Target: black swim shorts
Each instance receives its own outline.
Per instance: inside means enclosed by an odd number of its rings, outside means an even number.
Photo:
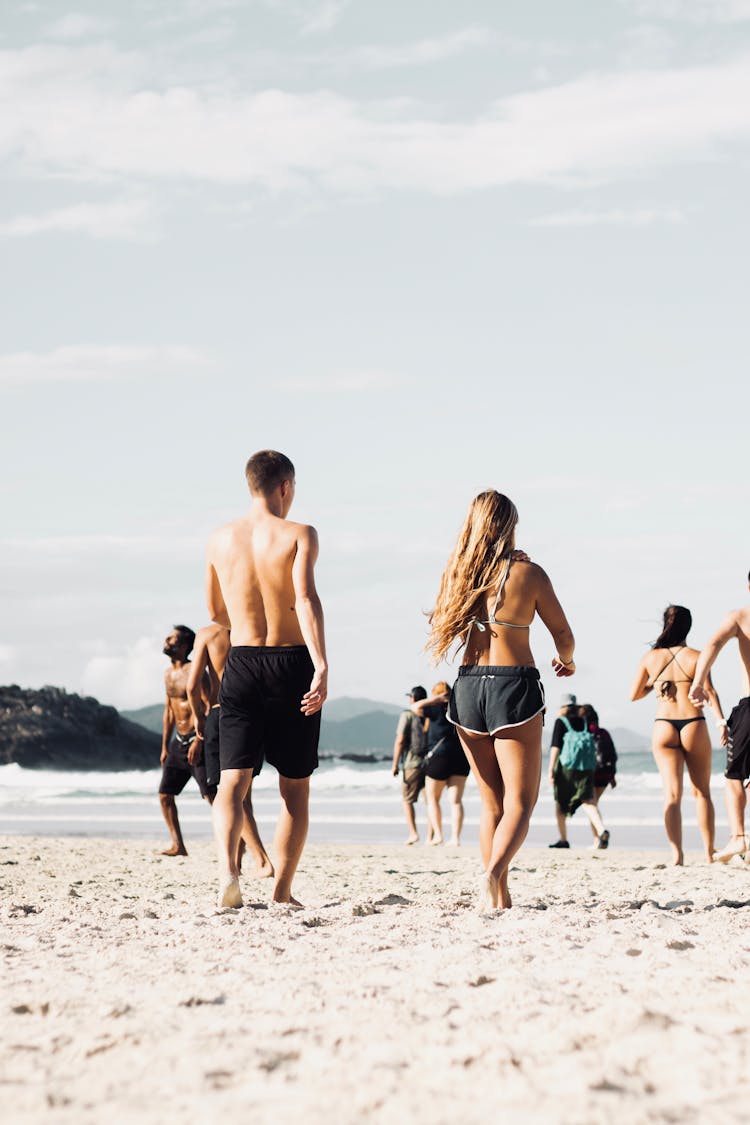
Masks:
[[[318,748],[321,712],[306,717],[300,710],[303,695],[309,690],[315,668],[305,645],[272,647],[234,646],[230,649],[220,689],[220,770],[249,768],[258,773],[264,759],[274,765],[281,776],[292,779],[308,778],[318,765]]]
[[[521,666],[494,666],[472,665],[460,667],[457,679],[453,686],[448,711],[449,721],[470,732],[480,734],[494,734],[506,728],[519,726],[545,710],[544,692],[537,668]]]
[[[190,732],[184,736],[176,733],[168,749],[167,756],[163,765],[159,793],[165,795],[176,796],[181,793],[190,779],[194,778],[199,787],[202,798],[212,798],[216,795],[216,784],[210,784],[207,779],[205,764],[202,756],[200,763],[191,764],[188,760],[187,753],[195,737],[195,732]]]
[[[725,777],[729,779],[739,780],[743,782],[750,777],[750,695],[740,700],[729,716],[727,729],[728,733],[727,758]]]
[[[207,783],[218,786],[220,778],[219,745],[219,708],[216,704],[211,709],[206,717],[204,733],[204,743],[203,758],[206,771]]]

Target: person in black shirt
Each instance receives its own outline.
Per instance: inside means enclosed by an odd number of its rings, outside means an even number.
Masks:
[[[559,760],[564,738],[568,730],[564,718],[577,733],[587,729],[586,721],[582,714],[575,695],[567,694],[562,697],[560,711],[553,728],[548,775],[554,791],[556,816],[559,835],[558,841],[548,846],[555,848],[570,848],[567,836],[566,818],[573,815],[582,806],[597,838],[597,848],[606,849],[609,841],[609,833],[602,820],[594,798],[594,769],[589,770],[567,769]]]
[[[443,843],[440,797],[447,786],[451,804],[452,846],[459,846],[464,817],[462,798],[470,767],[454,725],[447,719],[447,711],[450,700],[450,688],[446,681],[440,681],[433,688],[431,697],[411,703],[411,710],[426,721],[427,751],[424,761],[425,767],[425,783],[428,812],[433,830],[433,837],[429,842],[435,845]]]

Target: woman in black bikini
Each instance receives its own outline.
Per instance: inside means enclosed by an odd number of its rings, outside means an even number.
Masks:
[[[574,672],[574,638],[547,574],[515,549],[516,508],[506,496],[490,490],[475,497],[442,578],[436,605],[430,617],[431,631],[427,646],[436,662],[445,658],[455,642],[466,649],[451,695],[447,718],[456,725],[478,786],[481,800],[480,847],[485,870],[481,883],[482,906],[487,909],[512,906],[508,885],[508,866],[527,835],[530,818],[537,800],[541,772],[544,693],[529,643],[529,626],[537,613],[551,634],[558,652],[552,663],[556,676],[571,676]]]
[[[693,679],[699,652],[685,644],[692,622],[690,611],[682,606],[670,605],[664,612],[662,632],[648,653],[642,658],[631,691],[631,700],[640,700],[655,690],[657,707],[652,743],[652,749],[661,777],[664,790],[664,823],[676,866],[683,863],[681,806],[684,767],[687,766],[695,800],[698,824],[708,861],[712,862],[714,839],[714,809],[710,793],[711,761],[711,744],[702,710],[690,701],[688,694]],[[706,689],[709,704],[723,722],[719,699],[709,679]]]

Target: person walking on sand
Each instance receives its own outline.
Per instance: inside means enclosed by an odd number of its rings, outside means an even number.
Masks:
[[[599,725],[599,719],[596,711],[591,704],[583,704],[580,710],[595,741],[596,763],[594,774],[594,803],[599,811],[599,802],[606,788],[610,787],[614,789],[616,785],[617,752],[610,733]],[[600,842],[595,826],[591,824],[592,831],[595,839],[594,847],[599,848]]]
[[[697,661],[689,694],[691,702],[698,708],[711,699],[709,672],[722,648],[732,639],[737,639],[742,670],[744,694],[730,714],[728,722],[720,717],[719,724],[721,743],[727,750],[725,777],[725,799],[731,835],[728,844],[713,857],[716,861],[727,862],[735,855],[747,855],[750,850],[750,842],[745,830],[745,811],[747,803],[746,784],[750,774],[750,605],[729,613],[701,653]],[[747,583],[750,589],[750,573]]]
[[[419,838],[416,820],[415,806],[425,785],[424,759],[427,749],[427,744],[424,719],[407,709],[402,712],[399,718],[393,752],[392,771],[394,777],[398,776],[400,766],[402,770],[402,801],[404,814],[409,830],[406,845],[412,845],[418,842]],[[426,699],[427,693],[423,686],[419,685],[411,689],[409,696],[411,704]]]
[[[512,906],[508,883],[509,864],[527,835],[530,819],[538,796],[541,770],[544,693],[529,642],[529,627],[537,613],[550,632],[558,651],[551,664],[557,676],[574,675],[574,637],[549,579],[542,568],[514,549],[518,514],[513,502],[491,489],[478,495],[472,502],[452,554],[443,573],[436,604],[429,618],[431,629],[427,645],[436,663],[445,658],[454,642],[464,647],[464,658],[452,691],[447,718],[455,724],[478,786],[481,800],[480,845],[484,869],[480,887],[482,909]]]
[[[198,784],[202,797],[212,804],[216,794],[216,786],[208,784],[205,767],[201,760],[200,743],[196,741],[196,734],[187,687],[190,668],[189,658],[195,639],[195,632],[186,626],[177,624],[165,639],[163,653],[170,658],[170,666],[165,672],[166,699],[163,720],[163,735],[160,761],[162,769],[159,791],[161,809],[173,842],[162,854],[168,856],[184,856],[188,854],[184,843],[175,799],[192,777]],[[197,691],[205,690],[205,682],[200,682]]]
[[[639,700],[656,690],[657,709],[652,738],[652,750],[661,777],[664,793],[664,823],[675,866],[683,864],[681,804],[685,766],[688,771],[696,804],[697,821],[707,860],[712,862],[714,847],[714,808],[710,792],[711,766],[711,745],[702,708],[691,700],[688,693],[695,675],[699,653],[685,643],[692,624],[691,612],[685,607],[671,604],[664,610],[662,631],[650,650],[641,660],[631,690],[631,701]],[[704,693],[721,722],[723,717],[718,697],[708,676]]]
[[[448,721],[447,712],[450,699],[450,687],[446,681],[440,681],[432,688],[432,696],[424,700],[412,702],[411,709],[416,715],[424,719],[427,725],[427,752],[424,759],[425,789],[429,817],[433,832],[431,845],[443,844],[441,800],[442,792],[447,788],[450,799],[452,833],[450,844],[458,848],[464,819],[463,794],[470,767],[454,725]]]
[[[210,619],[230,630],[230,647],[219,692],[221,777],[213,816],[220,864],[219,907],[242,906],[237,855],[244,822],[243,804],[263,757],[277,768],[282,802],[275,837],[276,868],[272,896],[274,901],[300,906],[292,895],[292,884],[308,832],[310,776],[317,767],[321,709],[326,698],[328,674],[322,605],[315,586],[314,569],[319,553],[316,529],[287,519],[295,494],[295,469],[288,457],[274,450],[262,450],[250,457],[245,470],[252,503],[248,514],[212,534],[207,549],[207,599]]]
[[[227,656],[230,650],[229,631],[223,626],[212,623],[197,632],[187,684],[188,695],[197,739],[202,742],[207,785],[217,788],[220,778],[219,721],[220,710],[218,696]],[[274,869],[261,841],[253,811],[250,787],[243,802],[244,820],[238,855],[238,869],[241,868],[242,854],[246,846],[255,862],[254,875],[259,878],[273,877]],[[250,783],[260,771],[260,765]]]
[[[567,694],[562,697],[559,714],[554,724],[551,743],[548,777],[554,792],[556,818],[559,836],[557,841],[549,846],[553,848],[570,848],[567,837],[566,818],[572,817],[579,807],[584,809],[595,835],[598,849],[607,849],[609,842],[609,833],[604,824],[595,801],[594,781],[596,760],[595,742],[575,695]],[[590,760],[583,760],[586,751],[590,751]]]

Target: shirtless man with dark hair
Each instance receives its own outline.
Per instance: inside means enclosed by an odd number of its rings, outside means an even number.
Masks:
[[[218,702],[219,690],[230,645],[229,632],[224,626],[212,624],[200,630],[196,637],[187,685],[188,695],[197,739],[202,741],[207,784],[214,787],[218,786],[220,778],[219,723],[220,708]],[[259,878],[273,877],[273,866],[262,844],[253,812],[250,788],[243,803],[244,823],[239,847],[238,866],[241,866],[242,853],[246,846],[255,860],[254,875]]]
[[[242,906],[236,855],[243,824],[243,804],[254,775],[264,758],[277,767],[282,803],[275,838],[277,865],[272,900],[299,906],[292,896],[292,883],[306,839],[309,819],[309,778],[317,766],[321,708],[327,695],[327,671],[322,608],[315,586],[314,567],[319,553],[316,529],[286,520],[296,492],[294,467],[285,455],[267,449],[252,456],[245,469],[252,502],[248,515],[216,531],[209,541],[207,555],[207,602],[211,620],[230,629],[231,645],[219,693],[221,778],[213,815],[220,863],[219,907]]]
[[[201,745],[197,740],[188,692],[188,678],[191,666],[189,660],[195,638],[194,632],[186,626],[175,626],[164,641],[163,653],[170,658],[171,666],[165,672],[166,699],[163,720],[163,735],[161,756],[162,774],[159,790],[161,808],[172,839],[172,845],[161,853],[168,856],[187,855],[179,821],[175,798],[180,794],[191,777],[197,782],[202,797],[212,803],[216,793],[216,786],[207,784],[205,766],[201,761]],[[198,691],[207,690],[207,682],[203,680],[198,683]]]
[[[701,706],[707,701],[706,683],[709,672],[722,648],[733,638],[737,638],[743,673],[743,695],[727,720],[720,721],[721,745],[727,747],[725,798],[731,835],[727,846],[713,856],[715,861],[727,862],[735,856],[750,854],[750,840],[745,832],[745,811],[747,804],[746,783],[750,775],[750,604],[728,614],[699,656],[689,694],[694,705]],[[747,585],[750,589],[750,573]]]

